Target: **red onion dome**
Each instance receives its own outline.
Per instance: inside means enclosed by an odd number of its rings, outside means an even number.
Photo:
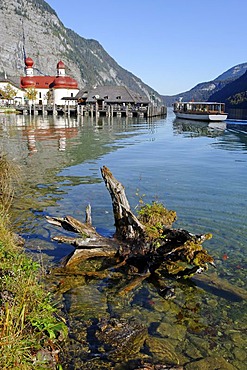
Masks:
[[[77,84],[76,80],[72,79],[71,80],[70,84],[71,88],[73,88],[77,89],[78,88],[78,84]]]
[[[28,57],[25,59],[25,63],[26,67],[33,67],[34,62],[33,61],[30,57]]]
[[[78,87],[78,85],[76,81],[70,77],[68,76],[58,76],[54,79],[53,86],[55,88],[72,88],[77,89]]]
[[[32,87],[36,86],[36,83],[34,77],[30,76],[24,76],[26,77],[22,77],[21,82],[21,86],[24,88]]]
[[[57,69],[65,69],[65,64],[61,61],[60,60],[57,64]]]
[[[56,88],[62,88],[67,87],[65,76],[58,76],[54,79],[53,86]]]

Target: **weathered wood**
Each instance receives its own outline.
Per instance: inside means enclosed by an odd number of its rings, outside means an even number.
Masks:
[[[65,243],[70,244],[76,248],[79,249],[84,249],[104,248],[106,249],[115,251],[115,253],[118,252],[118,248],[119,246],[117,242],[113,239],[103,238],[105,237],[93,238],[88,238],[84,239],[80,238],[72,238],[61,236],[57,236],[52,239],[60,243]]]
[[[123,296],[127,295],[129,292],[135,289],[139,286],[140,286],[143,280],[147,279],[150,275],[151,274],[150,271],[149,271],[144,274],[141,274],[136,277],[130,282],[121,289],[118,291],[118,295]]]
[[[125,194],[124,186],[117,180],[115,178],[107,167],[103,166],[101,169],[101,173],[104,180],[107,188],[110,193],[112,200],[113,210],[115,222],[116,231],[115,236],[119,239],[123,240],[134,239],[140,239],[144,237],[145,233],[145,228],[137,218],[131,211],[129,203]]]
[[[71,216],[67,216],[63,218],[58,218],[54,217],[46,216],[47,221],[52,224],[58,226],[62,227],[66,230],[81,234],[81,236],[86,238],[87,237],[89,238],[95,236],[99,236],[95,229],[89,222],[85,224],[76,219]]]
[[[229,300],[236,301],[243,300],[247,300],[247,291],[243,288],[233,285],[228,281],[219,277],[216,273],[207,274],[209,273],[201,275],[195,275],[192,279],[198,286],[211,291],[215,294],[224,297],[228,297]]]
[[[111,258],[109,257],[114,257],[116,254],[116,250],[108,247],[106,248],[100,247],[98,248],[94,246],[92,248],[88,249],[76,249],[68,256],[64,259],[63,264],[65,266],[71,266],[90,258],[104,257]]]
[[[91,205],[89,204],[86,208],[86,221],[85,219],[86,224],[92,225],[91,209]]]
[[[60,243],[65,243],[70,244],[76,248],[63,262],[63,265],[71,265],[78,262],[79,260],[81,261],[85,260],[89,258],[104,257],[111,257],[115,256],[118,252],[119,248],[119,243],[115,239],[111,238],[106,238],[97,233],[95,229],[91,224],[91,207],[88,205],[86,215],[86,224],[82,223],[71,216],[67,216],[63,218],[61,218],[46,216],[47,221],[51,224],[57,226],[62,227],[66,230],[75,232],[80,234],[80,237],[76,238],[63,236],[56,236],[52,239]]]

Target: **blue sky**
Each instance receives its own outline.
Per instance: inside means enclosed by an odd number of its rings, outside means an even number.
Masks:
[[[96,39],[119,65],[136,75],[143,81],[161,94],[168,95],[176,94],[190,89],[200,82],[210,81],[235,65],[247,62],[247,0],[241,0],[102,0],[87,1],[83,0],[47,0],[48,4],[54,9],[66,28],[70,28],[83,37],[89,39]]]

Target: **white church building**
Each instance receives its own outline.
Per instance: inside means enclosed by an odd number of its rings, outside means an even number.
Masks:
[[[36,104],[45,105],[50,104],[54,104],[58,106],[71,105],[75,105],[76,100],[74,99],[77,94],[79,90],[78,85],[76,80],[71,77],[66,76],[64,63],[60,60],[57,64],[57,72],[55,76],[46,76],[34,75],[33,67],[34,63],[32,59],[28,57],[25,60],[25,76],[20,78],[20,88],[25,91],[28,89],[34,89],[36,93],[36,98],[34,102]]]

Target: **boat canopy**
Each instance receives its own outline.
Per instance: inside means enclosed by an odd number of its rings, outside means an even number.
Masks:
[[[223,113],[225,109],[225,105],[224,103],[214,102],[177,102],[175,103],[174,104],[174,111],[182,111],[186,112],[187,111],[206,112],[210,111],[211,112],[219,112]]]

